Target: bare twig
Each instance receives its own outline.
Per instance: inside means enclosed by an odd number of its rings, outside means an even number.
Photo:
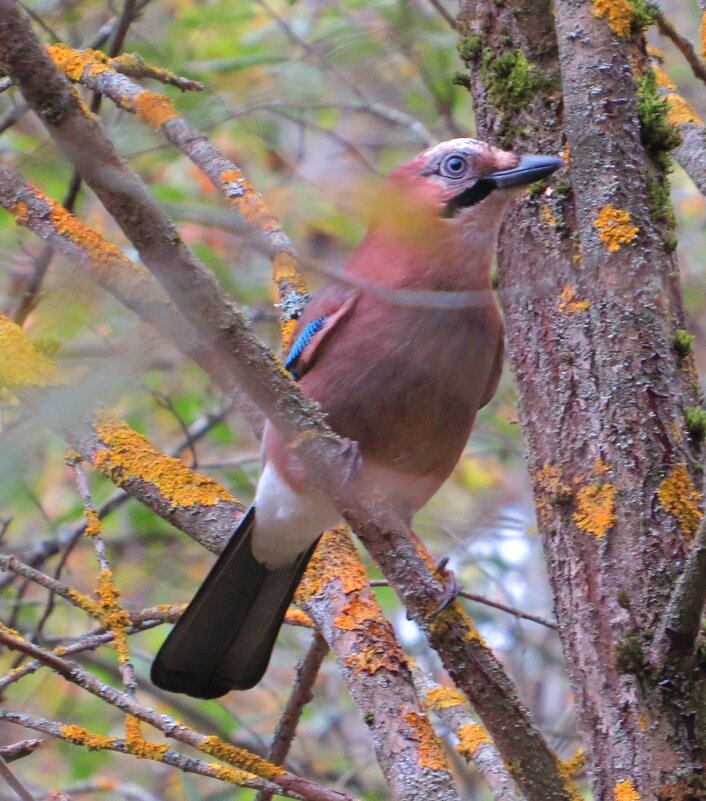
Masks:
[[[556,623],[540,616],[529,613],[512,606],[496,601],[487,598],[487,597],[463,590],[459,593],[459,597],[494,608],[512,615],[518,619],[525,619],[554,630],[558,629]],[[389,583],[384,580],[373,580],[369,583],[371,587],[390,587]]]
[[[43,745],[44,740],[40,739],[26,739],[12,744],[12,745],[0,747],[0,756],[6,763],[10,763],[14,761],[25,757],[31,754]]]
[[[706,600],[706,514],[701,520],[695,539],[688,556],[682,573],[675,586],[654,640],[651,657],[654,663],[660,665],[671,655],[682,655],[691,653],[698,634]]]
[[[13,790],[22,801],[35,801],[33,794],[28,789],[15,775],[9,768],[2,756],[0,756],[0,775]]]
[[[680,51],[690,66],[694,75],[699,79],[706,83],[706,65],[698,56],[691,41],[679,33],[669,19],[660,8],[654,7],[656,15],[659,32],[664,36],[670,39]]]
[[[297,667],[295,679],[290,696],[276,728],[268,755],[269,760],[276,764],[283,765],[290,749],[305,705],[313,699],[313,687],[322,663],[328,651],[328,646],[325,640],[318,631],[314,631],[308,651]],[[273,794],[266,792],[260,792],[257,797],[256,801],[271,801]]]
[[[453,30],[457,30],[457,23],[454,17],[448,11],[444,6],[441,0],[429,0],[430,4],[435,8],[438,13],[449,25]]]

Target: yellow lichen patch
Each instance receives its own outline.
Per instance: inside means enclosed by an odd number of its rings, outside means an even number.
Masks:
[[[593,8],[592,12],[595,17],[601,19],[607,16],[610,29],[617,35],[625,38],[630,35],[632,22],[634,17],[634,13],[632,5],[629,0],[593,0]]]
[[[120,594],[114,585],[112,571],[104,568],[99,575],[96,593],[99,599],[100,613],[100,621],[104,628],[113,632],[114,636],[114,646],[120,664],[125,664],[129,659],[128,637],[126,631],[131,622],[129,614],[121,608],[118,599]]]
[[[391,625],[376,611],[372,617],[373,612],[362,611],[366,605],[362,603],[357,616],[343,616],[336,619],[340,629],[358,632],[358,636],[350,648],[351,652],[343,663],[357,674],[365,673],[373,676],[380,669],[395,673],[407,669],[405,657],[395,637]]]
[[[203,739],[198,745],[198,749],[203,752],[229,763],[245,771],[267,779],[274,779],[284,774],[284,769],[244,749],[232,745],[215,736],[210,736]]]
[[[701,32],[701,55],[706,57],[706,10],[704,10],[701,19],[700,34]]]
[[[294,607],[290,607],[285,614],[285,623],[293,626],[309,628],[314,628],[313,622],[307,614],[301,610]]]
[[[450,767],[443,749],[432,728],[426,715],[413,711],[409,711],[404,714],[403,718],[411,731],[410,738],[416,742],[419,758],[419,763],[422,767],[434,770],[442,770],[449,771]]]
[[[579,529],[600,539],[611,529],[615,522],[615,502],[616,492],[613,484],[606,482],[596,482],[578,490],[576,495],[577,505],[577,510],[573,517]]]
[[[169,743],[158,744],[147,741],[142,734],[142,725],[140,719],[130,715],[126,717],[125,724],[126,735],[125,740],[126,749],[131,754],[140,758],[158,761],[163,760],[165,754],[169,749]]]
[[[631,224],[631,216],[629,212],[617,208],[609,204],[599,210],[594,225],[598,231],[600,239],[606,245],[608,252],[618,252],[623,245],[631,244],[639,232],[639,227]]]
[[[670,124],[678,126],[690,123],[698,125],[703,125],[703,121],[687,101],[679,93],[672,93],[666,96],[667,106],[667,117]]]
[[[614,790],[614,801],[640,801],[640,796],[635,787],[631,779],[627,779],[616,783]]]
[[[115,780],[103,778],[98,778],[92,781],[96,788],[105,791],[113,791],[119,788],[119,783]]]
[[[463,706],[466,702],[466,698],[462,691],[455,688],[447,687],[437,687],[427,692],[425,698],[426,704],[433,710],[438,711],[458,706]]]
[[[559,298],[559,310],[564,314],[577,314],[590,309],[590,302],[586,299],[579,299],[575,289],[567,283],[563,288]]]
[[[33,345],[22,330],[4,314],[0,313],[0,388],[4,387],[13,390],[29,387],[41,387],[59,384],[63,381],[56,365]]]
[[[672,469],[660,485],[657,492],[658,499],[663,509],[675,517],[678,521],[684,534],[688,538],[692,538],[698,529],[702,514],[700,508],[702,494],[696,490],[685,465],[678,465]]]
[[[103,72],[109,69],[106,63],[107,57],[99,51],[88,49],[82,51],[71,48],[63,44],[59,43],[46,48],[57,65],[71,81],[80,82],[87,68],[91,68],[91,73]]]
[[[158,130],[166,123],[170,120],[176,118],[178,114],[172,101],[165,96],[158,93],[146,91],[142,91],[133,99],[135,111],[139,119],[153,129]]]
[[[189,507],[198,506],[214,506],[220,502],[237,503],[236,499],[213,479],[190,470],[178,459],[164,454],[157,449],[145,438],[132,430],[123,422],[106,413],[99,417],[95,431],[106,448],[96,451],[95,466],[120,487],[130,480],[138,480],[152,484],[159,490],[162,497],[173,506]]]
[[[90,750],[99,750],[112,748],[120,741],[116,738],[93,734],[86,729],[76,725],[65,725],[61,727],[61,735],[68,741],[74,744],[83,746]]]
[[[283,352],[286,352],[290,345],[297,322],[295,319],[292,319],[281,322],[280,327],[280,331],[281,347]]]
[[[101,526],[99,517],[95,508],[90,508],[85,511],[86,527],[84,531],[85,536],[90,537],[88,538],[94,537],[101,533]]]
[[[484,744],[491,744],[492,740],[485,727],[480,724],[473,723],[469,723],[458,729],[457,734],[459,741],[456,747],[456,751],[466,760],[471,759],[479,747]]]
[[[593,474],[597,476],[604,476],[609,473],[611,469],[609,464],[599,457],[594,463],[592,470]]]

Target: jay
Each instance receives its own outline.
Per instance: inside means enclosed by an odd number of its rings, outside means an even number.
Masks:
[[[377,196],[368,232],[338,279],[314,294],[299,319],[285,365],[305,395],[319,402],[335,432],[357,444],[366,479],[375,485],[407,524],[450,475],[467,441],[476,414],[495,394],[503,362],[502,322],[491,295],[490,271],[502,218],[509,201],[527,184],[547,177],[564,164],[558,157],[521,156],[472,139],[455,139],[433,146],[391,172]],[[341,523],[333,503],[308,483],[304,469],[273,424],[265,424],[261,473],[254,501],[196,595],[160,649],[152,668],[152,681],[160,688],[201,698],[216,698],[231,690],[254,687],[265,672],[283,618],[321,533]],[[411,294],[420,298],[449,297],[448,293],[487,293],[488,302],[442,308],[444,304],[399,303],[395,300]]]

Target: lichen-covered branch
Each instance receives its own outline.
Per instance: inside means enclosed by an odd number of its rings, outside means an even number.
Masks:
[[[11,723],[39,732],[71,744],[96,750],[106,750],[124,754],[132,754],[124,739],[93,735],[88,731],[77,726],[68,726],[60,722],[34,717],[15,711],[0,709],[0,721]],[[242,787],[243,773],[215,763],[209,763],[201,759],[181,754],[173,749],[169,748],[161,753],[159,761],[184,772],[216,779]],[[268,782],[252,777],[249,781],[252,789],[270,789],[274,787]],[[301,798],[299,794],[286,792],[286,797]],[[278,794],[282,794],[281,788],[277,788]]]
[[[240,167],[223,155],[221,151],[179,114],[171,100],[165,96],[148,91],[131,80],[126,76],[139,77],[135,72],[125,72],[124,63],[102,58],[93,51],[78,51],[58,45],[49,49],[53,58],[71,80],[76,81],[108,97],[120,108],[136,114],[142,122],[160,132],[202,171],[248,226],[251,236],[255,238],[273,260],[274,279],[279,289],[281,319],[287,335],[291,333],[302,304],[307,301],[306,288],[298,274],[295,250],[276,218],[269,211],[262,197],[247,179]]]
[[[443,687],[436,683],[431,676],[416,665],[412,665],[412,672],[415,684],[427,707],[436,713],[443,722],[457,737],[456,751],[468,762],[473,762],[497,801],[524,801],[524,797],[519,790],[508,769],[496,749],[486,729],[474,718],[469,709],[465,697],[454,688]]]
[[[661,65],[659,52],[651,49],[651,62],[659,92],[667,103],[667,119],[680,132],[681,140],[673,151],[674,158],[689,176],[699,191],[706,196],[706,127],[702,119],[680,93],[677,87],[667,74]]]
[[[214,756],[230,765],[234,770],[232,777],[237,777],[241,786],[265,789],[260,782],[253,783],[251,774],[274,784],[289,794],[293,793],[309,801],[351,801],[347,795],[320,786],[306,779],[296,776],[245,750],[231,745],[216,737],[203,735],[179,723],[140,704],[127,693],[121,692],[99,680],[79,665],[31,643],[4,626],[0,625],[0,642],[12,650],[23,653],[42,662],[70,682],[77,685],[141,722],[149,724],[170,738],[191,746],[204,753]],[[169,746],[149,743],[140,738],[135,743],[128,737],[125,744],[128,752],[141,757],[161,761]],[[97,739],[77,727],[65,726],[63,732],[69,740],[91,747],[93,743],[100,745],[102,737]]]
[[[163,284],[175,303],[198,331],[214,338],[214,345],[220,349],[220,371],[231,371],[254,401],[293,444],[314,482],[332,497],[345,519],[349,521],[441,656],[446,667],[469,696],[528,798],[545,801],[569,798],[571,792],[559,771],[557,761],[517,698],[511,681],[457,604],[452,604],[441,615],[434,617],[443,589],[429,557],[418,550],[402,522],[377,498],[374,488],[346,485],[345,456],[338,438],[331,432],[313,403],[305,401],[270,353],[254,337],[213,277],[186,247],[135,175],[121,162],[98,124],[84,115],[68,83],[59,74],[12,0],[0,0],[0,61],[67,157],[71,160],[140,252],[143,262]]]

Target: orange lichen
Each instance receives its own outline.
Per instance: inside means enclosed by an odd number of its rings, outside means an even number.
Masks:
[[[470,760],[481,745],[486,744],[491,744],[492,740],[485,727],[480,724],[472,723],[468,723],[457,730],[457,734],[459,741],[456,746],[456,750],[465,760]]]
[[[578,299],[576,290],[567,283],[563,288],[559,298],[559,310],[565,314],[576,314],[588,310],[591,302],[586,299]]]
[[[617,208],[609,204],[600,209],[593,226],[598,230],[600,239],[606,245],[608,252],[616,252],[620,250],[621,246],[629,244],[635,239],[639,231],[639,227],[631,224],[631,216],[629,212]]]
[[[162,761],[166,753],[169,749],[169,743],[159,744],[150,742],[145,739],[142,733],[142,724],[140,720],[134,716],[128,715],[125,721],[125,729],[126,733],[125,742],[125,746],[129,753],[139,758],[148,759],[156,761]]]
[[[19,225],[26,226],[29,220],[29,210],[27,204],[21,201],[20,201],[7,207],[8,211],[14,216],[17,224]]]
[[[85,511],[84,515],[86,520],[86,526],[84,532],[85,536],[90,537],[88,538],[94,537],[101,533],[101,523],[97,512],[95,508],[90,508]]]
[[[335,579],[341,583],[343,593],[349,594],[367,587],[367,576],[358,556],[346,526],[342,526],[325,534],[318,546],[298,588],[296,598],[304,602],[321,594],[329,583]]]
[[[285,614],[285,623],[292,626],[311,628],[314,628],[314,624],[310,617],[303,611],[294,607],[290,607]]]
[[[557,223],[557,219],[548,203],[544,203],[542,209],[543,216],[545,221],[547,225],[551,227],[555,227]]]
[[[144,481],[155,486],[163,498],[173,506],[189,507],[198,506],[214,506],[220,502],[237,503],[236,499],[213,479],[190,470],[178,459],[164,454],[157,449],[144,437],[130,429],[125,423],[108,414],[101,414],[96,425],[96,433],[106,448],[97,450],[94,465],[120,487],[132,480]]]
[[[573,490],[571,486],[563,481],[560,469],[555,465],[545,462],[542,468],[538,470],[535,476],[535,483],[538,495],[544,496],[536,500],[540,515],[544,515],[549,511],[549,507],[563,503],[569,500],[573,494]]]
[[[697,113],[684,98],[680,94],[677,87],[662,67],[658,64],[653,63],[653,68],[657,84],[663,90],[663,94],[667,102],[667,114],[668,122],[675,126],[691,123],[703,126],[703,122]]]
[[[82,50],[76,50],[60,43],[46,47],[49,54],[57,65],[71,81],[79,82],[89,67],[93,74],[110,70],[107,64],[107,57],[99,51],[90,49]]]
[[[221,187],[231,205],[235,207],[246,220],[265,232],[271,231],[279,227],[277,220],[270,213],[262,197],[239,169],[228,169],[221,172]],[[294,259],[289,253],[283,252],[276,255],[282,260],[279,266],[275,259],[275,281],[282,280],[277,278],[278,273],[287,274],[287,259]]]
[[[4,314],[0,313],[0,388],[4,387],[13,390],[21,389],[25,387],[43,387],[62,383],[61,375],[56,365],[33,345],[22,330]]]
[[[616,491],[613,484],[599,481],[583,487],[576,493],[577,510],[573,517],[579,529],[594,536],[598,539],[602,538],[612,527],[615,523],[615,503]]]
[[[632,23],[634,18],[634,11],[630,0],[593,0],[593,8],[592,12],[595,17],[601,19],[607,16],[610,29],[617,35],[626,38],[630,35]]]
[[[354,596],[349,601],[336,618],[334,624],[337,628],[345,630],[362,630],[370,620],[376,621],[381,619],[379,606],[373,598],[367,597]]]
[[[215,736],[207,736],[199,743],[198,749],[203,752],[229,763],[245,771],[267,779],[274,779],[283,775],[286,771],[282,768],[244,749],[232,745]]]
[[[119,788],[119,783],[115,780],[103,778],[98,778],[92,781],[96,788],[105,791],[113,791]]]
[[[630,778],[619,782],[615,785],[614,792],[614,801],[640,801],[640,796],[636,789],[632,780]]]
[[[463,706],[466,702],[466,698],[462,691],[455,688],[447,687],[436,687],[426,693],[425,700],[427,705],[433,710],[438,711],[458,706]]]
[[[663,509],[675,517],[679,523],[684,534],[689,539],[693,537],[698,528],[702,514],[700,507],[703,495],[696,490],[685,465],[678,465],[672,469],[660,485],[657,492],[658,499]]]
[[[158,93],[146,91],[142,91],[133,99],[135,112],[140,120],[155,130],[159,130],[166,123],[170,120],[176,118],[178,114],[172,101],[165,96]]]
[[[207,763],[207,767],[211,770],[214,777],[240,786],[244,786],[252,780],[253,774],[248,773],[228,766],[223,766],[216,763]]]
[[[71,743],[83,746],[90,750],[98,750],[109,749],[115,746],[119,741],[117,738],[94,734],[82,727],[75,725],[65,725],[61,727],[61,736]]]
[[[561,762],[560,767],[560,773],[565,779],[574,780],[582,771],[586,764],[586,754],[583,748],[578,748],[572,757],[567,760]]]
[[[126,630],[131,624],[130,615],[118,604],[119,593],[114,584],[112,571],[104,568],[99,575],[96,593],[99,599],[100,615],[100,621],[104,628],[113,632],[114,636],[114,647],[120,664],[125,664],[129,659],[128,639]]]
[[[599,457],[594,463],[592,470],[593,474],[597,476],[604,476],[609,473],[611,469],[609,464]]]
[[[411,731],[410,738],[417,743],[417,748],[419,756],[419,763],[422,767],[434,770],[442,770],[449,771],[450,767],[442,746],[435,734],[426,715],[413,711],[408,711],[402,716]]]
[[[101,611],[99,604],[91,598],[83,594],[72,588],[69,588],[67,594],[74,604],[91,616],[97,619],[100,619]]]
[[[702,13],[700,31],[701,37],[701,55],[706,57],[706,10]]]

